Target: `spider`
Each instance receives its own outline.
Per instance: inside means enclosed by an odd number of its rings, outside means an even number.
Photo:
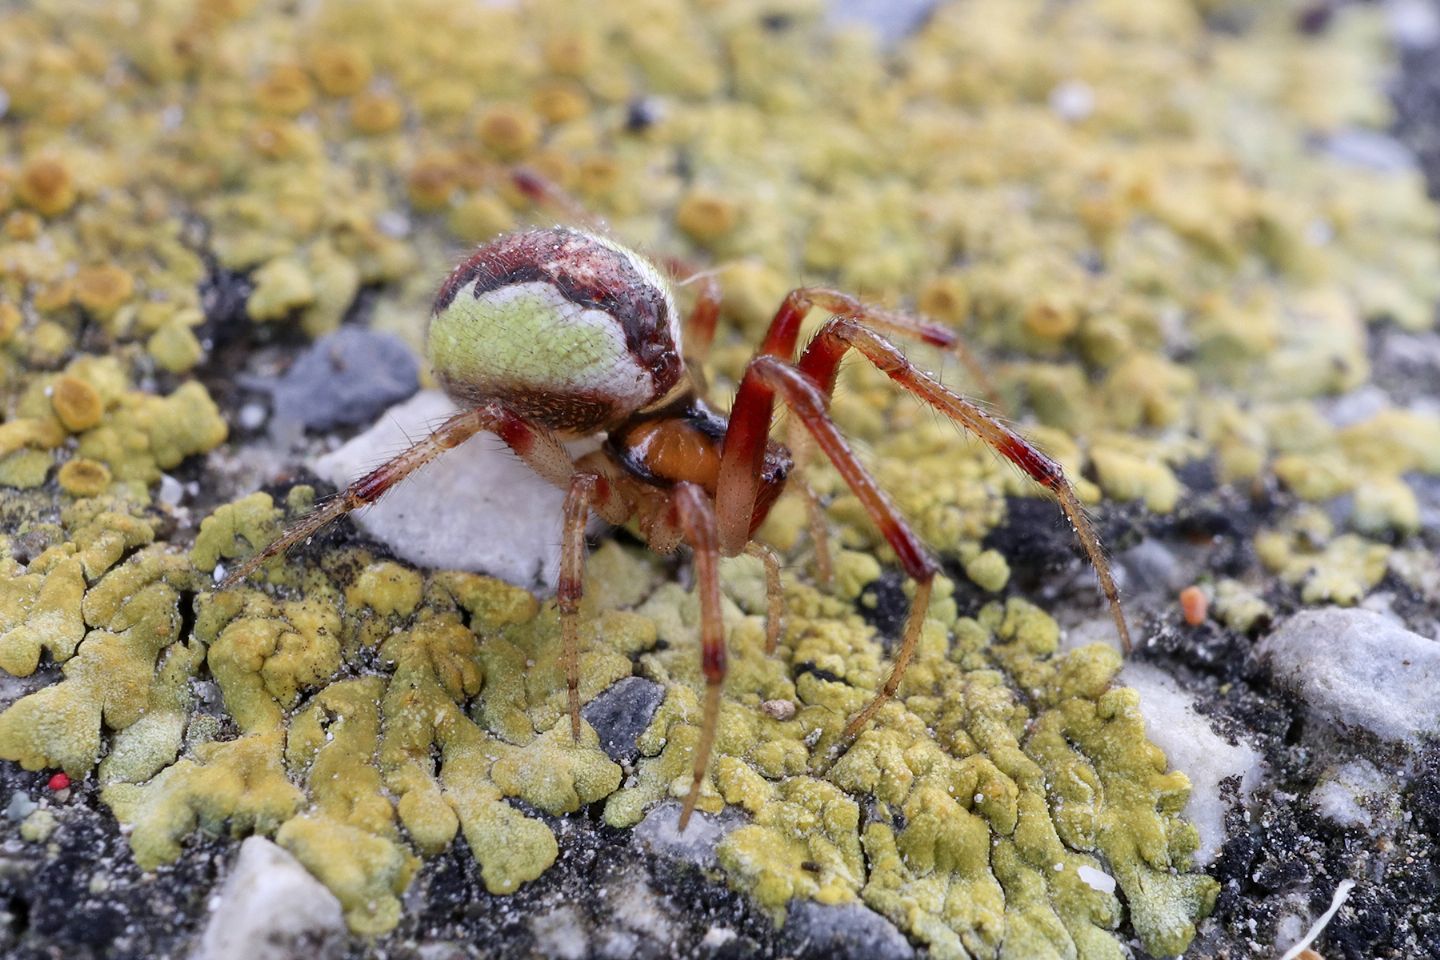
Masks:
[[[853,349],[904,389],[959,423],[1054,494],[1094,567],[1125,650],[1130,648],[1129,632],[1102,548],[1062,468],[999,420],[914,366],[879,330],[945,347],[957,344],[953,332],[913,317],[877,308],[836,290],[803,286],[784,297],[758,350],[744,371],[728,418],[707,406],[690,371],[712,339],[720,305],[719,284],[704,282],[687,321],[688,358],[675,301],[661,272],[642,256],[598,233],[557,226],[508,234],[483,245],[452,272],[439,291],[428,325],[428,354],[438,381],[461,409],[442,425],[291,526],[222,581],[222,590],[247,578],[263,564],[332,521],[379,498],[412,472],[483,430],[496,434],[541,477],[566,491],[557,603],[560,612],[572,734],[579,739],[578,646],[586,527],[592,512],[616,526],[633,520],[651,548],[665,554],[689,546],[701,612],[702,667],[706,684],[701,732],[693,757],[693,779],[678,822],[683,831],[696,805],[714,740],[726,659],[717,569],[719,558],[748,553],[764,562],[768,594],[767,653],[777,646],[782,608],[778,557],[752,538],[796,468],[790,450],[768,436],[777,400],[789,409],[862,503],[916,586],[897,654],[883,688],[845,727],[832,757],[849,745],[898,688],[919,638],[938,564],[853,452],[827,411],[842,358]],[[802,320],[817,306],[832,315],[795,360]],[[600,449],[573,460],[562,442],[599,433],[605,438]]]

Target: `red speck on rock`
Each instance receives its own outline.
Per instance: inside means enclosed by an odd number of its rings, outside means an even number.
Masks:
[[[57,792],[68,788],[71,784],[70,779],[66,773],[62,772],[57,772],[48,779],[47,786],[50,790]]]

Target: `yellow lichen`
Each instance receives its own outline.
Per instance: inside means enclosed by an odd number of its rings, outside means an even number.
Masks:
[[[71,495],[81,497],[92,497],[104,492],[111,482],[112,476],[108,468],[103,463],[83,458],[75,458],[62,465],[57,475],[57,480],[63,490]]]
[[[17,199],[45,217],[55,217],[68,211],[76,202],[77,190],[70,169],[60,159],[45,157],[32,159],[21,169],[15,191]]]
[[[103,402],[97,390],[87,382],[76,377],[66,375],[56,380],[52,388],[51,400],[55,414],[67,430],[73,433],[83,432],[99,424],[104,412]]]

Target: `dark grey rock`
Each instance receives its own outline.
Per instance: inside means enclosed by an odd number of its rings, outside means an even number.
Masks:
[[[915,956],[915,950],[901,933],[888,919],[859,903],[832,905],[797,900],[791,902],[781,937],[782,946],[800,957],[824,957],[828,960],[907,960]]]
[[[618,681],[586,705],[582,711],[582,717],[597,731],[601,747],[611,759],[617,762],[631,762],[638,756],[637,738],[650,724],[663,698],[663,689],[660,684],[632,675]]]
[[[339,426],[369,423],[386,408],[413,395],[419,388],[418,361],[405,343],[396,336],[353,327],[345,327],[323,337],[310,346],[270,388],[276,421],[299,424],[310,430],[326,430]]]
[[[1440,644],[1409,631],[1394,620],[1371,611],[1330,607],[1303,611],[1288,620],[1258,644],[1256,652],[1270,666],[1278,682],[1297,693],[1306,712],[1314,719],[1344,731],[1364,730],[1386,741],[1413,742],[1426,735],[1440,733],[1440,702],[1434,694],[1440,687]]]

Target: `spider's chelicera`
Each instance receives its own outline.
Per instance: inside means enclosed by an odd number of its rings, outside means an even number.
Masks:
[[[842,358],[853,349],[909,392],[965,427],[1055,495],[1096,570],[1124,647],[1130,649],[1128,630],[1101,546],[1060,466],[998,420],[912,365],[880,332],[958,348],[951,331],[823,288],[797,288],[785,298],[742,378],[728,418],[709,409],[689,371],[709,346],[720,305],[718,284],[704,282],[683,334],[674,301],[662,274],[641,256],[596,233],[555,227],[508,234],[481,247],[448,277],[436,300],[428,332],[428,351],[437,379],[461,409],[436,430],[350,486],[236,569],[221,585],[231,587],[332,520],[374,501],[416,469],[483,430],[495,433],[541,477],[567,491],[557,602],[561,615],[572,733],[579,738],[578,625],[587,523],[592,511],[613,525],[632,520],[653,549],[667,554],[683,544],[691,548],[702,617],[702,658],[706,689],[701,735],[694,752],[693,780],[678,823],[683,830],[698,798],[715,732],[726,662],[717,560],[749,552],[765,562],[769,595],[767,652],[777,645],[782,610],[778,559],[752,537],[796,468],[789,451],[768,436],[777,399],[788,408],[858,497],[916,586],[891,673],[877,695],[845,726],[838,748],[847,747],[896,690],[916,647],[938,565],[848,445],[826,411]],[[795,359],[801,323],[813,306],[833,315]],[[603,447],[574,460],[562,442],[604,433]]]

